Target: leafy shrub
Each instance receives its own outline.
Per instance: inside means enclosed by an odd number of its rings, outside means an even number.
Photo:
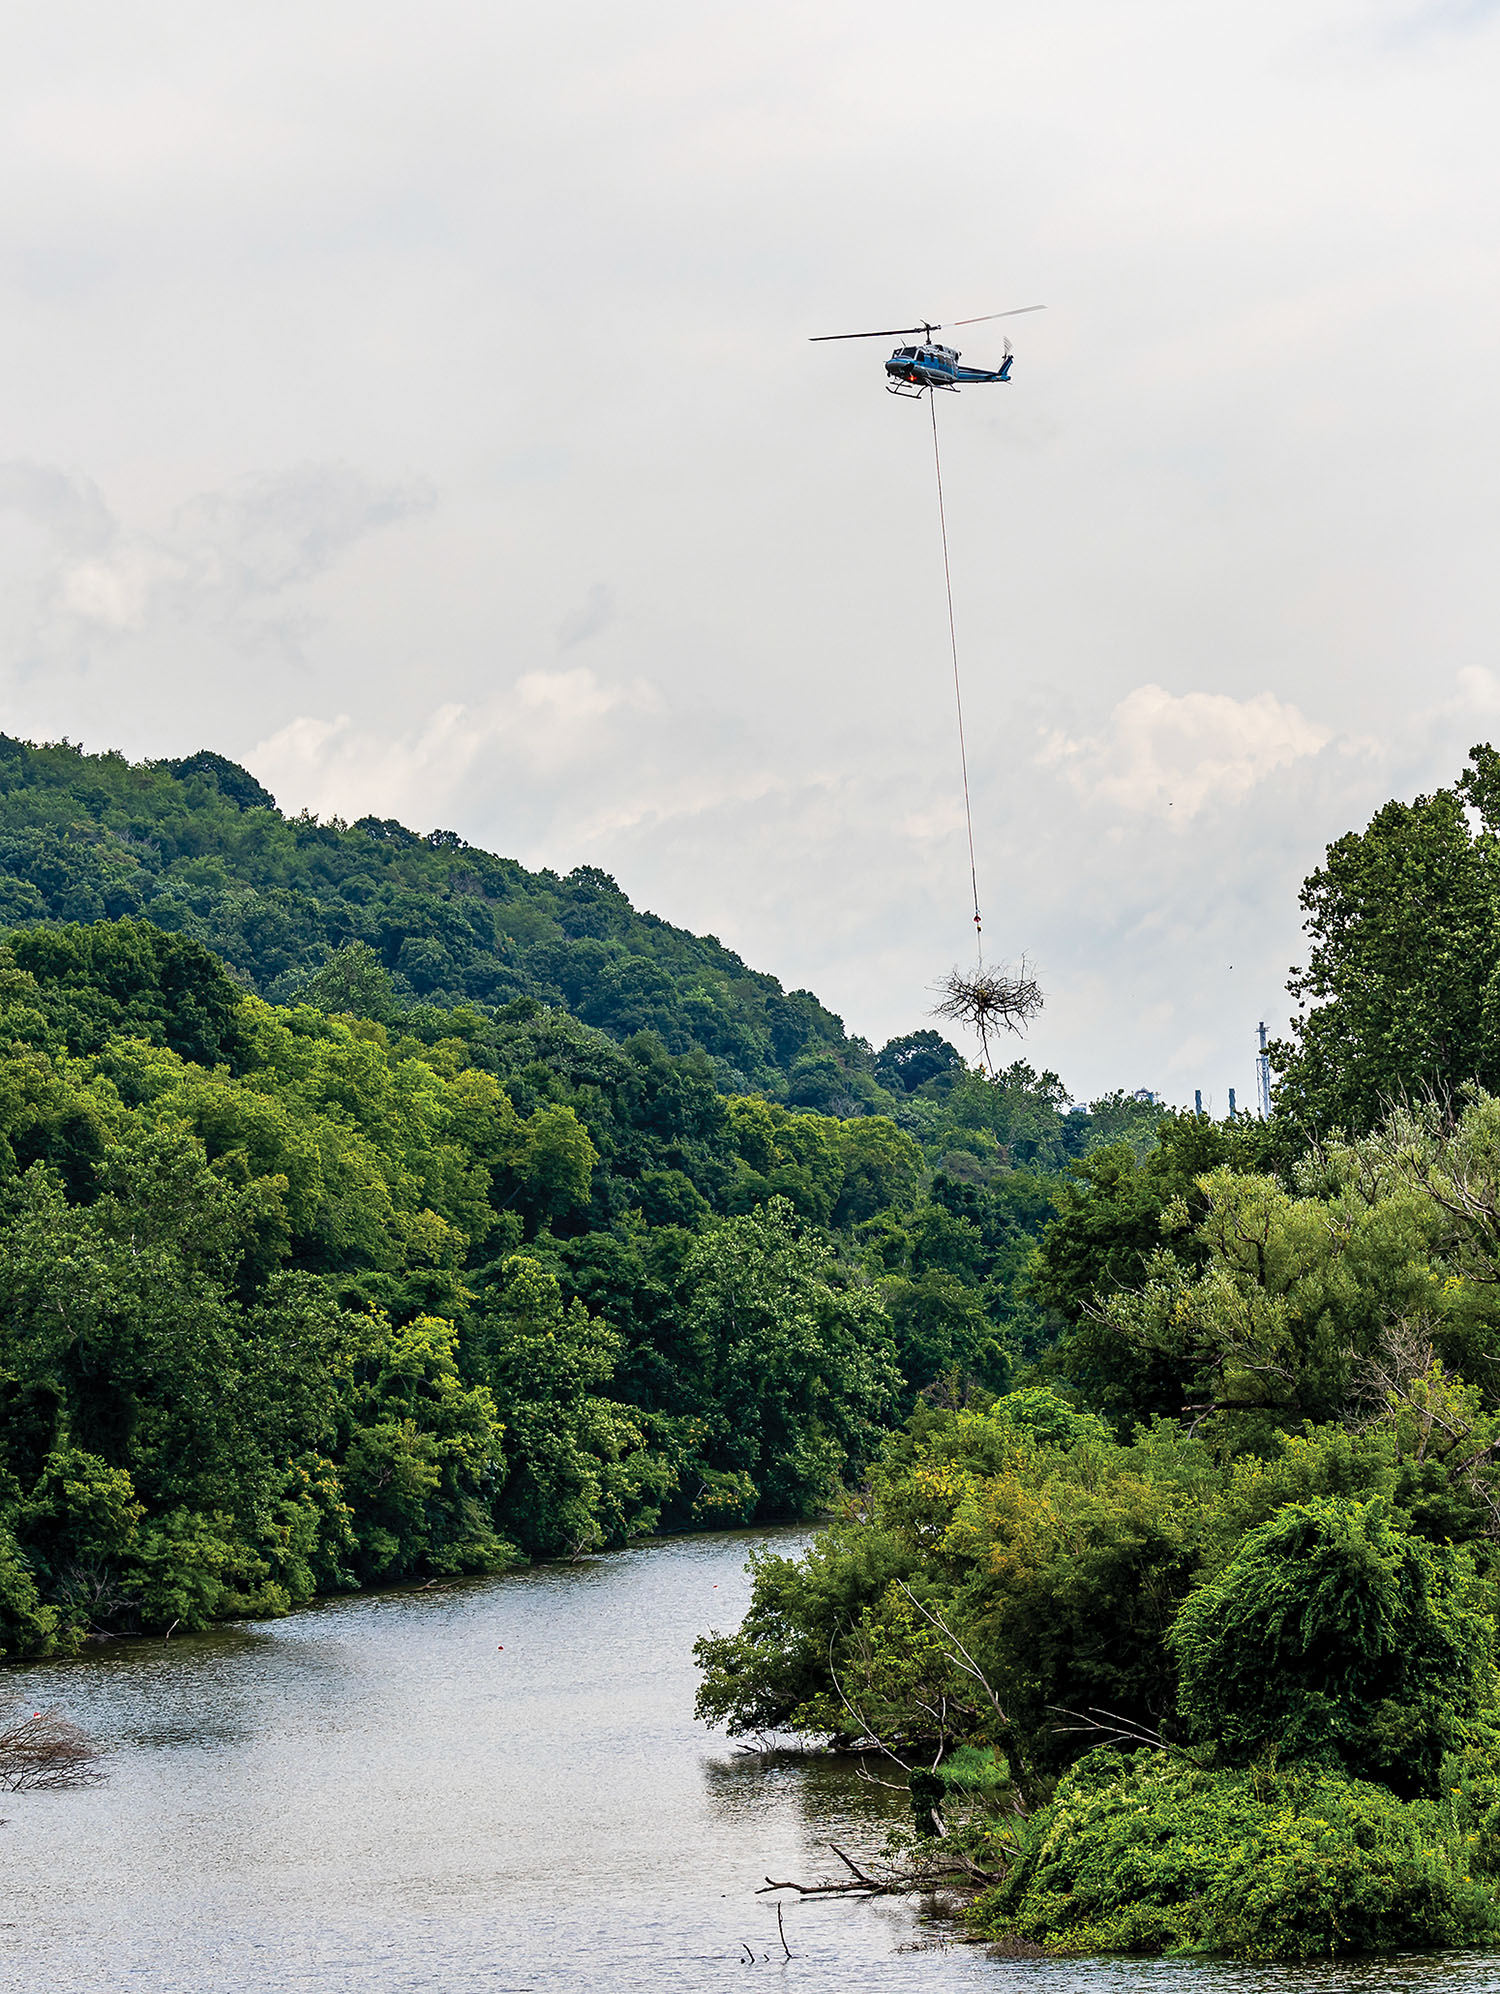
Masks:
[[[1491,1687],[1491,1622],[1477,1605],[1468,1555],[1422,1541],[1395,1527],[1387,1503],[1326,1497],[1287,1506],[1245,1537],[1223,1571],[1187,1598],[1169,1637],[1179,1668],[1179,1709],[1191,1732],[1242,1764],[1274,1748],[1283,1758],[1319,1760],[1410,1794],[1435,1789],[1443,1754],[1458,1747]]]
[[[1167,1754],[1096,1751],[1076,1764],[1027,1827],[1020,1861],[1006,1882],[978,1898],[969,1917],[984,1935],[1019,1934],[1058,1952],[1221,1952],[1245,1958],[1312,1958],[1352,1952],[1485,1943],[1500,1936],[1500,1910],[1490,1884],[1475,1875],[1461,1817],[1425,1803],[1402,1803],[1381,1787],[1320,1769],[1207,1771]]]

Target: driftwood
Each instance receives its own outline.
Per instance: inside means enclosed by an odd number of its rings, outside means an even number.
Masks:
[[[777,1903],[776,1908],[779,1940],[784,1954],[784,1963],[791,1961],[793,1957],[785,1935],[782,1907]],[[763,1953],[757,1956],[749,1942],[741,1941],[741,1949],[744,1955],[744,1964],[770,1963],[771,1957],[770,1953]]]
[[[105,1778],[101,1750],[83,1730],[53,1710],[12,1716],[0,1731],[0,1788],[15,1792],[82,1787],[98,1783]]]

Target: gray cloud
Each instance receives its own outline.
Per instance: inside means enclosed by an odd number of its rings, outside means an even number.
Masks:
[[[215,637],[240,649],[293,652],[313,625],[304,602],[285,607],[289,592],[325,576],[358,541],[432,506],[431,490],[418,481],[383,486],[345,465],[312,464],[240,480],[228,489],[197,494],[176,508],[163,528],[153,531],[123,527],[94,483],[44,465],[0,464],[0,511],[31,528],[28,545],[11,549],[7,576],[20,645],[62,671],[137,640],[156,645]]]
[[[88,479],[66,473],[52,466],[20,462],[0,463],[0,512],[26,523],[48,536],[59,548],[75,554],[100,553],[115,539],[117,525],[97,487]]]
[[[326,573],[346,550],[368,534],[429,509],[434,500],[430,486],[418,481],[382,486],[346,464],[313,464],[243,480],[229,489],[196,496],[177,510],[172,525],[171,542],[190,560],[194,573],[188,584],[246,601],[273,595]]]
[[[558,629],[558,652],[566,652],[600,633],[610,622],[614,614],[613,592],[607,583],[597,582],[590,586],[582,603],[564,618]]]

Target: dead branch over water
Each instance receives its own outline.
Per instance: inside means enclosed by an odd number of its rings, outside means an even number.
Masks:
[[[907,1866],[891,1863],[858,1862],[836,1843],[826,1844],[850,1874],[807,1884],[792,1880],[779,1880],[768,1877],[756,1894],[788,1889],[802,1898],[867,1897],[916,1894],[958,1889],[970,1892],[1001,1881],[1005,1872],[984,1868],[957,1850],[945,1850],[940,1857]]]

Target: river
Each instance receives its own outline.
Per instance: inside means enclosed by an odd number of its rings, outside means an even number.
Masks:
[[[750,1989],[767,1982],[812,1994],[1044,1989],[1046,1994],[1239,1994],[1265,1989],[1493,1991],[1500,1983],[1494,1960],[1433,1957],[1316,1971],[1132,1962],[1005,1961],[953,1944],[911,1904],[795,1901],[785,1906],[786,1962],[769,1900],[754,1893],[767,1874],[806,1880],[829,1871],[828,1840],[871,1849],[903,1804],[828,1762],[748,1757],[692,1720],[694,1636],[734,1625],[747,1603],[744,1556],[759,1534],[668,1539],[578,1565],[542,1567],[505,1578],[326,1602],[280,1621],[105,1648],[78,1662],[0,1670],[0,1695],[66,1712],[109,1747],[110,1780],[91,1791],[0,1796],[0,1983],[8,1994],[416,1994]]]

